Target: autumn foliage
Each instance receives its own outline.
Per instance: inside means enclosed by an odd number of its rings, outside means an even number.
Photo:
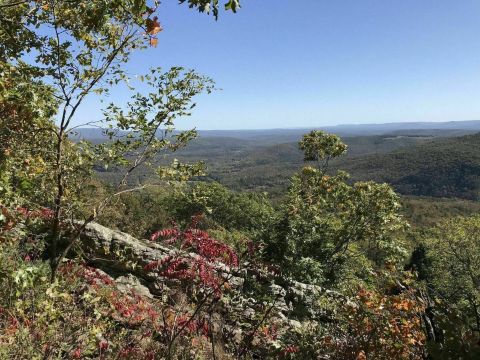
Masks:
[[[337,359],[423,359],[424,352],[425,338],[421,316],[424,310],[424,306],[419,300],[413,290],[407,290],[397,295],[385,295],[377,291],[367,290],[362,288],[357,293],[355,302],[346,306],[344,310],[347,321],[347,331],[335,340],[331,337],[325,338],[325,345],[333,350]]]
[[[178,250],[162,259],[152,262],[145,266],[145,271],[156,271],[159,276],[168,278],[194,282],[202,288],[213,291],[217,296],[220,295],[222,286],[228,281],[219,272],[218,263],[223,264],[230,268],[237,268],[239,264],[238,256],[229,246],[214,239],[207,232],[197,228],[199,217],[194,217],[189,227],[185,230],[181,230],[177,227],[161,230],[152,234],[151,239],[153,241],[162,240],[167,244],[176,246]],[[196,255],[189,255],[193,253]]]

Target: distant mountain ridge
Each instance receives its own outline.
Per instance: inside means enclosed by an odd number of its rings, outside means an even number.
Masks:
[[[303,134],[314,129],[319,129],[342,136],[367,136],[391,134],[412,136],[416,134],[426,136],[430,135],[435,136],[461,136],[471,133],[480,132],[480,120],[471,120],[469,121],[431,122],[415,122],[395,123],[373,124],[350,124],[331,126],[323,126],[307,128],[285,128],[250,130],[199,130],[199,136],[206,138],[216,137],[229,138],[235,138],[243,140],[263,141],[265,145],[270,144],[298,141]],[[104,139],[101,129],[95,128],[79,128],[75,130],[77,134],[74,138],[81,138],[89,140],[97,140]]]
[[[343,136],[361,136],[384,135],[391,133],[399,133],[406,132],[410,135],[416,131],[423,133],[430,133],[436,136],[441,132],[445,136],[450,136],[449,133],[456,132],[460,135],[464,135],[469,133],[480,132],[480,120],[470,120],[468,121],[430,122],[416,122],[394,123],[372,124],[347,124],[331,126],[325,126],[298,128],[281,128],[250,130],[199,130],[200,136],[207,137],[214,137],[218,136],[227,137],[233,137],[245,139],[262,139],[272,137],[283,137],[294,141],[305,133],[314,129],[321,130]]]

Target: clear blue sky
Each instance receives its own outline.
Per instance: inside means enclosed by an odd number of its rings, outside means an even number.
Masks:
[[[140,73],[148,67],[181,65],[211,76],[223,90],[198,99],[198,106],[193,117],[181,121],[179,127],[205,129],[240,129],[323,126],[345,123],[373,123],[419,121],[443,121],[480,119],[480,0],[242,0],[242,9],[235,15],[222,13],[218,21],[179,5],[176,0],[164,0],[159,13],[160,20],[165,30],[160,33],[158,46],[135,56],[129,66],[131,72]],[[94,119],[99,117],[98,104],[91,99],[79,114],[81,119]],[[113,92],[112,100],[123,100],[120,92]]]

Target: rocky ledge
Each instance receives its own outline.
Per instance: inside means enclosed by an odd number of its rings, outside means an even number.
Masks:
[[[166,287],[173,287],[175,283],[144,269],[147,264],[164,258],[176,252],[175,248],[163,245],[144,239],[138,239],[126,233],[111,229],[93,222],[86,226],[79,243],[82,253],[92,266],[103,271],[114,279],[119,289],[127,291],[133,288],[137,293],[149,297],[162,296]],[[265,304],[265,300],[261,303],[251,297],[244,287],[246,276],[252,276],[247,270],[234,271],[218,264],[218,271],[228,277],[229,287],[234,290],[236,295],[229,298],[228,306],[246,318],[254,317],[256,307],[272,306],[277,317],[287,320],[295,314],[294,319],[305,317],[311,319],[328,317],[328,313],[322,312],[318,313],[318,308],[315,303],[321,295],[337,300],[349,302],[342,294],[316,286],[302,283],[257,272],[253,275],[257,284],[261,287],[266,299],[270,299],[270,304]],[[196,254],[189,254],[192,258]]]

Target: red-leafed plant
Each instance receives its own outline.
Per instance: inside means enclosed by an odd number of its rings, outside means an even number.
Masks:
[[[221,298],[224,289],[228,287],[229,270],[238,268],[239,264],[238,255],[227,245],[213,238],[205,231],[198,228],[200,216],[195,216],[188,227],[182,231],[176,224],[171,228],[158,231],[151,235],[151,241],[162,240],[169,245],[173,245],[178,249],[165,258],[154,261],[145,266],[145,271],[156,271],[160,277],[179,280],[195,286],[197,293],[202,293],[201,299],[197,299],[197,304],[193,313],[181,317],[177,323],[177,327],[171,334],[168,347],[168,353],[170,354],[176,338],[185,331],[190,332],[197,331],[207,336],[209,332],[208,322],[204,319],[200,319],[203,309],[210,307]]]
[[[191,281],[201,286],[204,290],[209,289],[214,292],[216,296],[220,296],[222,287],[225,283],[225,278],[221,276],[221,264],[225,265],[231,268],[237,268],[239,263],[238,256],[229,246],[214,239],[207,232],[197,228],[200,218],[197,216],[192,219],[191,224],[184,230],[179,229],[175,224],[173,228],[161,230],[152,234],[151,240],[155,241],[162,238],[166,244],[176,245],[178,251],[162,259],[154,261],[145,266],[145,271],[157,271],[159,276],[172,279]]]
[[[27,208],[23,207],[19,207],[15,210],[20,214],[22,215],[26,218],[34,218],[32,219],[39,218],[45,220],[49,220],[53,218],[54,214],[54,213],[51,209],[43,207],[35,210],[31,210]]]
[[[48,221],[52,219],[53,213],[51,209],[45,208],[43,207],[33,210],[23,207],[18,207],[14,209],[8,208],[0,204],[0,214],[2,217],[3,221],[0,221],[0,231],[8,231],[14,228],[18,223],[23,221],[27,219],[33,220],[38,219],[42,221]]]

